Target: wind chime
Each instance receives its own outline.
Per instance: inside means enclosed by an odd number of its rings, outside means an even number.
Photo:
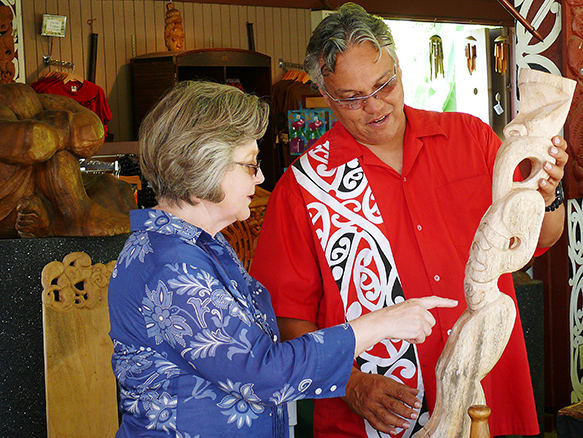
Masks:
[[[437,75],[440,74],[445,77],[444,73],[443,60],[443,49],[441,36],[434,35],[430,37],[429,55],[430,67],[430,80],[437,78]]]
[[[503,75],[506,73],[508,62],[508,48],[507,37],[501,35],[494,40],[495,44],[494,48],[495,64],[495,71]]]
[[[477,49],[475,44],[472,43],[477,40],[471,35],[465,38],[470,41],[467,44],[465,48],[465,53],[467,61],[467,66],[470,76],[476,69],[476,65]]]

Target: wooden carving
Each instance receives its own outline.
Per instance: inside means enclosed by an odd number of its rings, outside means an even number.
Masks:
[[[0,238],[59,236],[97,236],[121,234],[129,232],[129,210],[137,207],[130,185],[110,175],[101,175],[99,181],[94,181],[91,198],[86,190],[84,178],[80,171],[79,158],[89,158],[103,146],[105,135],[103,125],[96,114],[68,97],[48,94],[38,94],[28,85],[21,83],[0,84]]]
[[[222,233],[226,239],[236,252],[244,267],[249,272],[252,262],[259,234],[261,229],[270,192],[259,187],[256,187],[256,193],[250,205],[250,217],[244,221],[238,221],[223,229]]]
[[[90,257],[81,251],[66,255],[62,262],[54,261],[46,265],[42,272],[43,332],[44,340],[48,438],[77,437],[81,438],[114,437],[118,427],[117,388],[111,365],[113,346],[108,334],[110,327],[107,300],[107,289],[115,260],[105,265],[99,263],[92,265]]]
[[[8,6],[0,4],[0,84],[14,82],[15,66],[13,60],[16,56],[12,23],[14,16],[11,8]]]
[[[583,194],[583,0],[566,0],[563,10],[565,15],[563,31],[566,35],[563,40],[566,66],[565,75],[575,80],[577,85],[573,101],[572,110],[567,121],[565,132],[565,138],[569,145],[568,151],[570,156],[566,169],[566,175],[568,183],[565,188],[567,197],[571,199],[582,198]]]
[[[167,9],[165,20],[165,29],[164,34],[166,47],[170,51],[183,50],[184,42],[184,30],[182,22],[181,12],[174,8],[174,3],[169,3],[166,5]]]
[[[497,283],[500,275],[520,269],[531,259],[536,248],[545,209],[544,200],[537,190],[539,178],[549,178],[543,168],[544,161],[555,161],[547,152],[552,145],[551,138],[559,132],[567,117],[575,85],[574,81],[534,70],[522,69],[518,77],[521,96],[521,108],[519,113],[504,129],[505,139],[497,155],[493,177],[493,203],[483,217],[475,235],[466,267],[464,288],[467,307],[454,326],[436,367],[437,387],[436,405],[429,421],[414,437],[457,438],[468,438],[472,419],[466,414],[471,405],[487,405],[480,381],[490,372],[504,351],[514,325],[516,312],[513,300],[498,289]],[[513,182],[514,171],[523,160],[531,161],[531,174],[522,182]]]

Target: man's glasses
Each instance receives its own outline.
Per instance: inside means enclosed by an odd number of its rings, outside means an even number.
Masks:
[[[363,108],[366,104],[367,100],[374,97],[377,98],[385,98],[397,87],[397,68],[395,64],[395,71],[393,76],[370,95],[365,96],[340,99],[334,98],[325,88],[324,90],[328,97],[338,104],[342,108],[352,110],[358,110]]]
[[[257,164],[254,164],[237,162],[233,163],[244,167],[245,167],[253,169],[254,173],[254,177],[256,177],[260,169],[261,160],[257,160]]]

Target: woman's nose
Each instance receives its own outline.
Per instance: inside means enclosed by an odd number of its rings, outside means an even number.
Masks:
[[[264,182],[265,181],[265,177],[261,169],[262,168],[259,168],[257,173],[255,176],[255,184],[258,185]]]

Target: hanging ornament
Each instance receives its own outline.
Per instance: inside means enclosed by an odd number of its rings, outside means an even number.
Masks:
[[[467,66],[470,76],[476,69],[476,65],[477,49],[475,44],[472,43],[477,40],[471,35],[465,38],[470,41],[467,44],[465,48],[465,53],[467,61]]]
[[[444,73],[443,60],[443,49],[441,36],[434,35],[430,37],[429,57],[430,65],[430,79],[437,78],[437,75],[440,74],[445,77]]]
[[[508,62],[508,48],[507,37],[501,35],[497,37],[494,41],[495,43],[494,47],[495,65],[495,71],[503,75],[506,73]]]

